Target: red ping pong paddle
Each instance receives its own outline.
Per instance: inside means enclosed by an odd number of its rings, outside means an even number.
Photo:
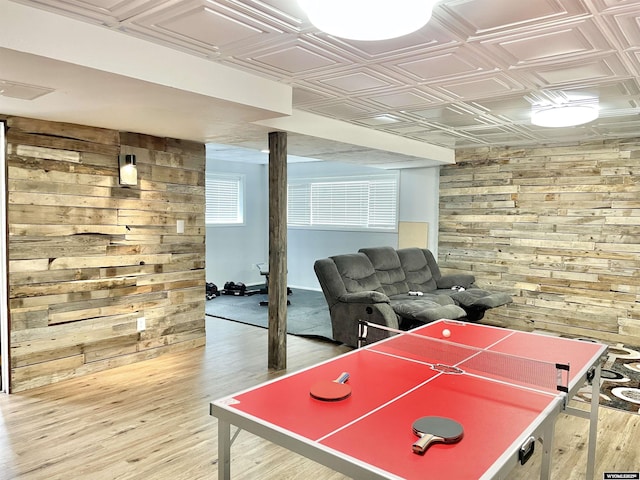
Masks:
[[[461,424],[449,418],[432,416],[418,418],[413,424],[413,430],[414,434],[420,437],[412,446],[414,453],[423,454],[432,443],[441,443],[450,444],[455,443],[461,440],[463,436],[463,428]]]
[[[351,395],[351,386],[345,383],[349,378],[349,372],[344,372],[335,380],[325,380],[319,381],[313,384],[310,389],[310,395],[314,398],[325,401],[336,401],[344,399]]]

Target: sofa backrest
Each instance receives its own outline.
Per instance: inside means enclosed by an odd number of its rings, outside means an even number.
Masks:
[[[356,293],[364,291],[373,291],[384,292],[373,266],[367,256],[362,253],[351,253],[318,260],[314,261],[314,269],[327,302],[330,307],[337,303],[339,297],[348,293]]]
[[[342,280],[347,293],[354,293],[364,291],[378,291],[384,293],[382,287],[375,270],[372,264],[367,256],[360,252],[356,253],[339,255],[330,257],[334,262],[338,272]]]
[[[335,262],[330,258],[325,258],[314,261],[314,270],[328,305],[330,308],[338,302],[338,298],[346,293],[346,289],[338,271]]]
[[[369,258],[384,292],[389,297],[394,295],[405,294],[410,290],[406,277],[396,250],[391,247],[374,247],[370,248],[363,248],[358,251],[364,254]]]
[[[442,277],[442,275],[438,264],[434,256],[430,250],[426,249],[421,249],[422,252],[426,260],[434,280],[438,283]]]
[[[396,250],[402,267],[404,271],[409,289],[413,291],[430,292],[438,288],[432,265],[434,263],[438,278],[441,274],[433,256],[429,250],[417,248],[406,248]]]

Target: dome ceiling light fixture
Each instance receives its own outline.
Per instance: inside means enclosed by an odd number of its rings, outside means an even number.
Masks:
[[[318,29],[330,35],[346,39],[364,41],[384,40],[404,36],[421,28],[431,19],[433,6],[438,0],[298,0],[299,5],[306,13],[310,22]]]
[[[531,123],[536,126],[556,128],[561,127],[577,126],[588,123],[598,118],[599,112],[597,103],[581,104],[574,104],[567,103],[547,106],[532,106]]]

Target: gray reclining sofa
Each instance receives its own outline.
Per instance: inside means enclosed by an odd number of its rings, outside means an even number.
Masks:
[[[329,308],[334,340],[350,346],[357,346],[359,319],[395,328],[406,329],[443,318],[475,321],[481,319],[487,309],[513,302],[511,296],[501,292],[489,292],[474,287],[475,276],[468,274],[442,275],[435,259],[429,250],[416,248],[396,249],[389,247],[361,248],[358,253],[338,255],[318,260],[314,264],[314,269]],[[368,341],[374,341],[387,336],[383,331],[369,332]]]

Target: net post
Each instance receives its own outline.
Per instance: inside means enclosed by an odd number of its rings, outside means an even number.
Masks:
[[[557,363],[555,364],[557,371],[557,390],[560,392],[565,393],[563,403],[564,403],[564,407],[566,410],[568,399],[568,394],[569,390],[568,388],[569,378],[570,364],[565,364]]]
[[[362,348],[363,345],[366,340],[366,337],[368,332],[368,328],[369,322],[362,320],[358,319],[358,342],[357,349]]]

